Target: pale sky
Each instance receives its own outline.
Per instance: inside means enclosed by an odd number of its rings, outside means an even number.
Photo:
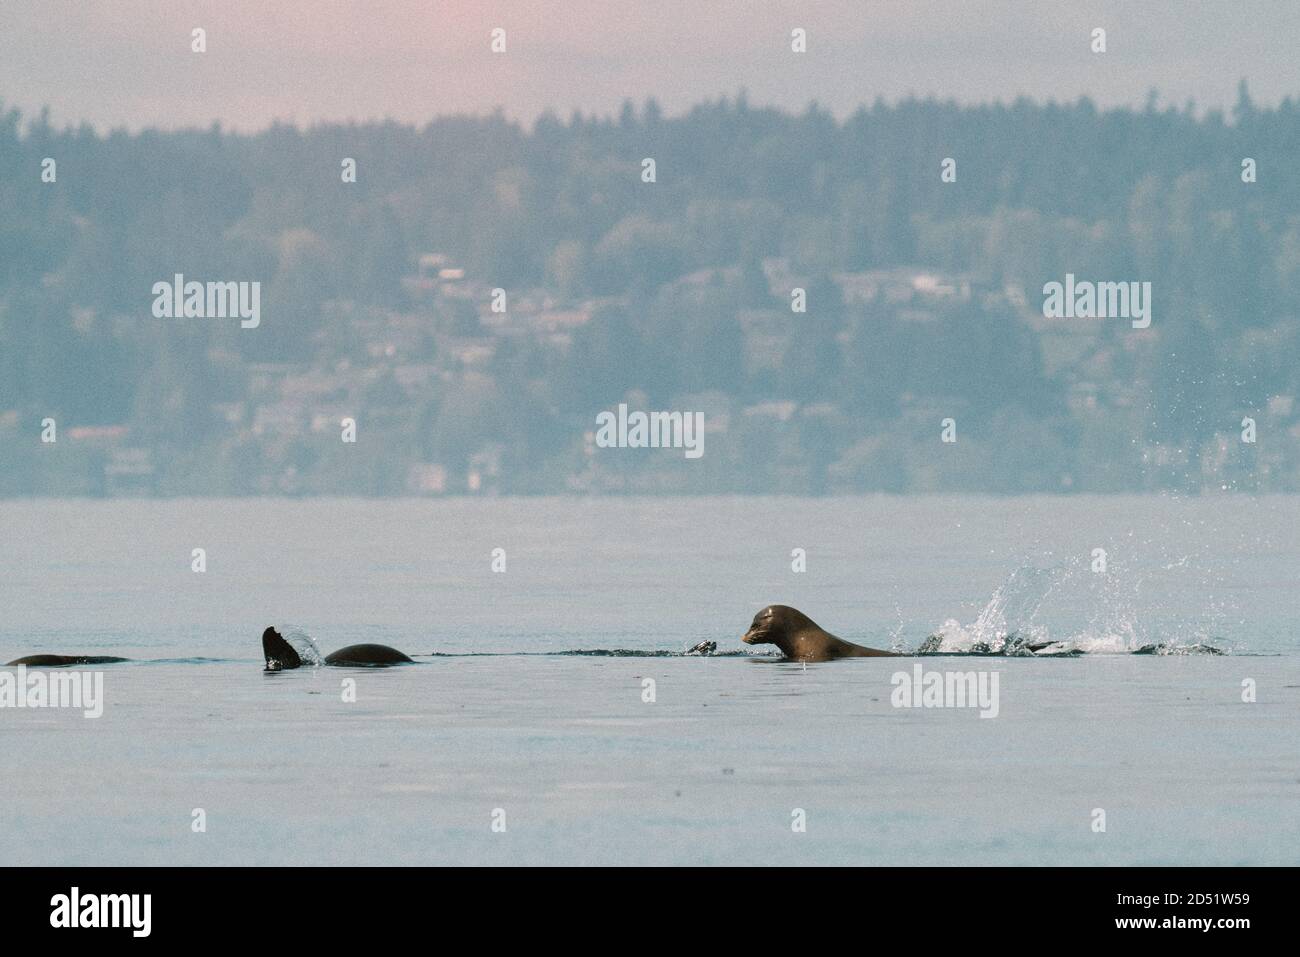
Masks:
[[[615,113],[624,99],[655,96],[668,113],[745,88],[752,104],[799,109],[814,99],[842,116],[880,96],[891,101],[911,93],[974,102],[1016,98],[1071,100],[1086,94],[1102,105],[1141,104],[1153,86],[1166,104],[1231,107],[1242,76],[1261,105],[1300,94],[1300,2],[1294,0],[867,0],[167,0],[0,0],[0,100],[29,114],[47,105],[57,126],[87,121],[98,127],[205,126],[216,120],[234,129],[260,129],[276,119],[300,122],[391,118],[418,123],[453,112],[486,113],[497,107],[528,123],[544,110]],[[1090,31],[1099,25],[1107,30],[1108,53],[1089,52]],[[790,30],[808,30],[808,53],[790,53]],[[490,52],[490,32],[498,26],[507,30],[507,53]],[[206,28],[208,52],[191,53],[191,29]]]

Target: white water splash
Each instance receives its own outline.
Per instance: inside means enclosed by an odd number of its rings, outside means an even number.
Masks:
[[[1143,577],[1112,565],[1109,573],[1094,573],[1088,563],[1076,559],[1047,568],[1026,565],[1015,570],[995,591],[974,622],[967,625],[949,618],[922,644],[922,652],[1020,655],[1101,654],[1129,654],[1137,652],[1169,654],[1216,652],[1203,643],[1210,637],[1199,631],[1159,639],[1144,628],[1135,609]],[[1067,620],[1087,619],[1084,627],[1049,626],[1049,620],[1068,608]]]
[[[323,664],[324,658],[315,641],[304,629],[293,625],[284,625],[277,629],[286,642],[297,652],[304,665],[317,666]]]

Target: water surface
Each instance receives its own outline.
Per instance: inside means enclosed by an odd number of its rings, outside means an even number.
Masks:
[[[28,864],[451,863],[1300,863],[1300,664],[1294,630],[1300,501],[1232,498],[970,498],[342,501],[13,501],[0,503],[0,661],[37,651],[126,655],[143,661],[105,667],[105,714],[1,709],[0,862]],[[649,658],[551,655],[573,649],[679,651],[707,638],[730,651],[761,604],[793,603],[846,639],[909,650],[943,627],[956,648],[1014,628],[1090,652],[1078,658],[922,658],[926,667],[998,671],[1000,715],[987,721],[970,710],[891,707],[891,675],[912,663],[869,659],[804,666],[743,657]],[[305,629],[326,651],[362,640],[444,655],[397,669],[314,669],[264,676],[258,636],[271,623]],[[1210,642],[1228,655],[1133,656],[1123,653],[1154,641],[1175,648]],[[206,548],[207,572],[191,572],[192,548]],[[506,573],[491,572],[492,549],[506,549]],[[793,548],[807,550],[807,572],[791,571]],[[205,809],[207,832],[191,831],[193,809]],[[1090,829],[1094,808],[1106,810],[1106,833]],[[807,833],[790,830],[793,810],[806,812]],[[1106,572],[1093,572],[1094,548],[1107,550]],[[1256,683],[1257,702],[1241,701],[1245,679]],[[496,809],[505,810],[505,834],[490,829]],[[345,678],[355,681],[356,702],[343,701]]]

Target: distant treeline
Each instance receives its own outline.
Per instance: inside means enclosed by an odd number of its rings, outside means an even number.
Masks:
[[[959,489],[1003,492],[1236,486],[1300,490],[1296,396],[1300,389],[1300,102],[1256,108],[1244,87],[1231,116],[1172,109],[1099,111],[1092,103],[967,106],[929,100],[873,104],[840,121],[814,106],[797,115],[749,106],[741,95],[667,118],[652,101],[607,118],[542,116],[530,130],[498,116],[440,118],[421,128],[389,123],[271,128],[253,135],[210,130],[102,134],[0,110],[0,495],[83,489],[38,460],[40,420],[53,416],[63,427],[126,425],[131,446],[152,450],[156,492],[265,492],[247,473],[293,466],[308,490],[401,493],[413,463],[439,463],[455,477],[487,447],[501,457],[495,486],[506,492],[649,487],[710,492]],[[339,484],[325,475],[336,453],[270,446],[248,430],[256,402],[249,367],[272,362],[301,370],[374,367],[371,391],[345,399],[384,410],[390,439],[373,470]],[[725,468],[639,454],[630,466],[602,449],[617,471],[670,469],[663,483],[600,482],[582,435],[629,393],[658,409],[707,393],[728,428],[705,447]],[[442,253],[473,285],[592,312],[565,337],[504,337],[479,321],[479,307],[412,296],[409,279],[428,253]],[[1118,320],[1041,320],[1042,286],[1069,273],[1089,280],[1152,282],[1153,324],[1143,333]],[[262,282],[262,324],[153,319],[151,287],[180,273],[191,279]],[[902,301],[848,295],[845,276],[890,270],[972,281],[973,294]],[[385,356],[366,349],[362,318],[428,315],[429,343],[416,354]],[[448,354],[446,340],[494,340],[488,361],[472,370]],[[427,388],[393,383],[393,365],[430,364],[441,372]],[[808,313],[794,314],[772,263],[807,290]],[[941,417],[957,418],[956,448],[939,443]],[[1259,420],[1257,444],[1240,442],[1243,417]],[[770,403],[796,403],[769,430]],[[955,159],[955,182],[940,179],[944,159]],[[356,182],[340,176],[346,158],[356,160]],[[654,159],[655,183],[643,181],[643,159]],[[186,478],[166,478],[175,461]]]

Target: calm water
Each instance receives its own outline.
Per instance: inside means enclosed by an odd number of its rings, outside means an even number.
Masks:
[[[0,661],[39,651],[122,655],[142,661],[105,667],[105,715],[90,721],[76,711],[0,709],[0,861],[7,863],[1300,863],[1300,644],[1293,626],[1300,566],[1300,500],[1239,498],[905,499],[866,499],[0,502]],[[892,708],[890,676],[914,662],[859,660],[802,666],[751,658],[574,657],[551,653],[577,649],[681,650],[707,637],[733,651],[755,610],[768,602],[795,604],[844,638],[909,651],[938,629],[954,651],[1011,629],[1090,652],[1076,658],[919,658],[926,667],[998,671],[1000,715],[984,721],[972,710]],[[263,676],[258,636],[268,623],[306,630],[325,651],[363,640],[447,655],[393,670],[313,669]],[[1229,655],[1132,656],[1122,653],[1146,644],[1214,644]],[[207,549],[207,572],[190,571],[194,547]],[[791,572],[793,548],[807,549],[807,572]],[[1107,833],[1091,832],[1092,809],[1106,809]],[[191,832],[192,809],[205,809],[207,832]],[[791,832],[792,809],[806,812],[807,833]],[[491,572],[492,549],[505,548],[506,572]],[[1241,702],[1245,678],[1256,682],[1258,701]],[[1106,572],[1092,571],[1095,548],[1106,549]],[[496,808],[505,809],[506,833],[490,829]],[[656,701],[643,702],[643,679],[655,679]],[[356,702],[341,700],[347,678],[356,680]]]

